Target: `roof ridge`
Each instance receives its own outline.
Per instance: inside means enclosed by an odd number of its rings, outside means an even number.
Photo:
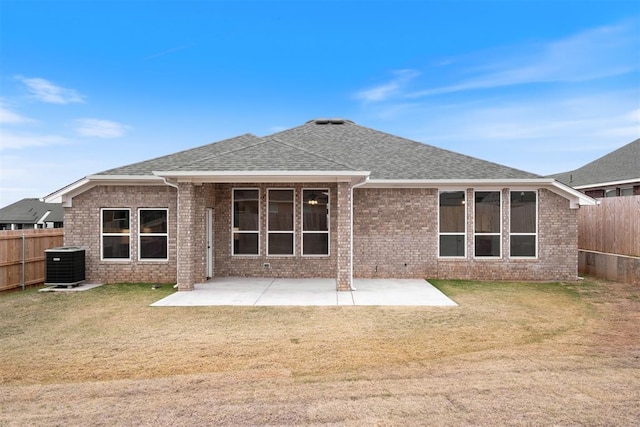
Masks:
[[[353,168],[351,169],[356,170],[359,168],[356,168],[352,165],[338,161],[327,156],[322,155],[296,146],[288,143],[277,138],[272,136],[268,136],[264,138],[272,139],[281,144],[286,146],[312,155],[320,158],[324,160],[332,162],[348,168]]]
[[[262,137],[258,137],[252,134],[245,134],[241,136],[249,135],[253,136],[259,139],[259,141],[253,144],[250,144],[245,146],[216,153],[201,157],[196,160],[186,163],[181,167],[184,167],[201,161],[223,156],[237,152],[257,146],[265,143],[267,141]]]
[[[173,153],[156,157],[151,159],[144,160],[143,162],[147,162],[157,160],[165,157],[174,156],[191,151],[199,149],[216,144],[223,142],[241,138],[249,136],[262,139],[251,133],[246,133],[240,135],[225,139],[208,143],[195,147],[189,148]]]

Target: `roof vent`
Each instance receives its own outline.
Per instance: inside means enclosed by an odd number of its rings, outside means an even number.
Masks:
[[[319,125],[324,125],[329,124],[340,125],[350,121],[340,118],[319,118],[309,121]]]

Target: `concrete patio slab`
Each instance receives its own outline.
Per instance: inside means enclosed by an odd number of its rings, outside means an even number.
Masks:
[[[196,284],[193,291],[178,291],[150,305],[155,307],[166,306],[314,306],[455,306],[458,305],[424,279],[354,279],[355,291],[337,292],[335,279],[241,278],[233,277],[231,278],[215,278],[205,283]]]
[[[374,305],[397,306],[457,306],[457,304],[432,285],[427,280],[409,279],[354,279],[354,285],[357,290],[351,292],[354,301],[354,305]]]
[[[253,305],[262,306],[286,306],[290,305],[311,306],[334,306],[338,304],[335,280],[331,279],[306,279],[302,280],[296,279],[275,279],[259,300]]]

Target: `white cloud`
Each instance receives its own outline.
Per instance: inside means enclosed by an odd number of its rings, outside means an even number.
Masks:
[[[0,100],[0,123],[7,124],[19,124],[30,123],[34,121],[34,120],[23,116],[13,111],[12,111],[3,104],[2,100]]]
[[[17,79],[27,86],[27,88],[34,98],[46,103],[58,104],[83,103],[85,96],[80,94],[75,90],[58,86],[43,78],[28,78],[21,76],[16,76]]]
[[[61,136],[55,135],[16,134],[8,132],[4,130],[0,129],[0,150],[11,149],[21,149],[31,147],[39,147],[64,144],[69,143],[69,140]]]
[[[87,137],[110,138],[115,138],[123,136],[129,127],[123,124],[113,121],[90,118],[75,119],[75,130],[79,135]]]
[[[356,93],[355,98],[367,101],[383,101],[398,93],[412,80],[417,77],[420,73],[415,70],[407,69],[393,71],[396,77],[389,82]]]
[[[510,86],[530,83],[553,82],[579,82],[620,75],[639,70],[640,66],[637,53],[640,49],[640,39],[637,35],[639,23],[636,19],[616,25],[600,27],[581,32],[562,39],[542,44],[525,44],[506,49],[496,49],[456,60],[451,63],[458,67],[462,65],[463,69],[452,72],[469,74],[473,77],[462,78],[456,83],[405,94],[410,98],[414,98],[468,90]]]
[[[400,135],[450,150],[540,174],[548,174],[575,169],[619,147],[640,137],[640,122],[637,89],[580,93],[556,92],[529,94],[523,100],[516,93],[455,103],[430,103],[394,114],[396,105],[380,104],[369,110],[377,120],[383,121],[385,128],[395,127]]]
[[[432,129],[438,129],[438,139],[453,139],[466,138],[470,140],[483,140],[498,143],[505,141],[515,143],[519,141],[542,141],[535,144],[528,144],[522,148],[530,151],[551,148],[570,151],[571,145],[577,143],[579,148],[589,147],[588,141],[600,140],[602,145],[605,137],[621,137],[630,141],[638,137],[640,130],[638,121],[634,110],[634,92],[609,92],[575,96],[557,97],[541,96],[528,98],[525,102],[513,99],[505,101],[488,100],[483,104],[458,107],[454,116],[449,116],[444,124],[438,119],[431,123]]]

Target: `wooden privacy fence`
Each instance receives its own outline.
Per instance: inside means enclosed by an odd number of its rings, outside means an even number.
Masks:
[[[0,231],[0,291],[44,283],[45,275],[45,249],[62,246],[63,242],[63,228],[56,229],[40,229],[5,231]]]
[[[578,212],[578,223],[579,271],[584,274],[590,274],[610,280],[631,283],[640,285],[640,196],[625,196],[600,199],[600,204],[595,206],[582,206]]]
[[[640,195],[599,199],[600,204],[595,206],[582,206],[578,212],[578,234],[579,238],[578,245],[579,249],[622,255],[640,257]]]

